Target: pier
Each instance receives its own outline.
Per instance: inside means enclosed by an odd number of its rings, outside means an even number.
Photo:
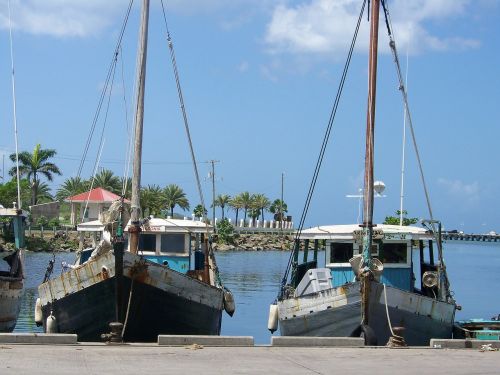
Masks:
[[[361,347],[355,338],[344,338],[352,341],[344,341],[340,338],[329,338],[329,342],[313,337],[299,339],[297,346],[292,337],[286,338],[288,343],[254,346],[249,337],[213,337],[213,342],[206,338],[203,345],[194,343],[193,337],[179,336],[171,345],[149,344],[137,344],[69,343],[74,339],[74,335],[57,339],[60,344],[48,344],[54,337],[44,339],[45,345],[33,344],[38,340],[31,335],[32,344],[20,343],[29,336],[15,340],[13,333],[11,343],[3,336],[0,342],[0,373],[4,375],[33,373],[49,375],[75,373],[98,374],[135,374],[139,373],[158,374],[176,373],[231,374],[240,373],[263,374],[331,374],[335,372],[366,374],[384,374],[393,373],[398,369],[404,369],[404,374],[420,374],[438,369],[445,373],[468,374],[498,373],[499,351],[478,349],[477,340],[439,340],[426,347],[414,347],[406,349],[392,349],[384,347]],[[168,343],[170,339],[166,337],[163,341]],[[231,342],[240,344],[232,347]]]
[[[487,242],[500,242],[500,234],[470,234],[450,232],[443,232],[442,235],[443,240],[464,241]]]

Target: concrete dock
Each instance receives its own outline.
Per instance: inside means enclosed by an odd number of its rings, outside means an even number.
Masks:
[[[451,349],[413,348],[407,349],[328,347],[287,347],[265,346],[241,347],[213,347],[197,345],[181,346],[168,346],[132,344],[118,345],[93,344],[55,345],[0,344],[0,374],[4,375],[17,374],[100,374],[230,374],[322,374],[345,373],[368,374],[413,374],[434,373],[473,374],[500,374],[500,351],[480,351],[476,349]]]

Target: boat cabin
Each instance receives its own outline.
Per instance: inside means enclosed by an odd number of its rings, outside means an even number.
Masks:
[[[372,249],[372,257],[380,260],[383,264],[383,270],[379,282],[408,291],[419,291],[417,287],[425,294],[432,294],[437,275],[433,274],[437,271],[434,258],[432,241],[435,237],[424,228],[412,226],[400,226],[379,224],[374,229],[374,235]],[[315,252],[318,248],[317,241],[324,241],[325,249],[325,267],[331,271],[331,282],[333,287],[340,286],[355,280],[355,275],[349,260],[355,256],[362,254],[362,230],[358,224],[353,225],[341,225],[321,226],[309,229],[303,231],[300,238],[308,244],[311,240],[315,241]],[[306,262],[298,266],[305,268],[316,267],[316,262]],[[414,264],[413,250],[420,250],[418,264]],[[420,273],[420,281],[419,285],[415,285],[416,273]],[[428,278],[424,281],[424,274]]]
[[[139,237],[139,253],[149,260],[156,263],[164,265],[180,273],[186,273],[191,270],[201,270],[204,266],[204,253],[201,249],[202,237],[212,232],[213,227],[199,221],[184,219],[173,219],[151,218],[143,223]],[[129,225],[125,226],[125,233],[127,233]],[[129,243],[125,246],[129,251]],[[193,239],[195,239],[195,244],[193,245]]]
[[[139,239],[139,254],[149,261],[164,265],[178,272],[185,273],[202,270],[204,266],[205,259],[202,247],[204,236],[213,232],[213,227],[202,222],[189,219],[172,219],[150,218],[142,223]],[[76,227],[80,234],[81,252],[76,264],[82,264],[89,259],[94,249],[103,236],[104,226],[100,220],[82,223]],[[90,233],[92,240],[92,248],[83,249],[83,238],[86,233]],[[125,248],[129,252],[128,233],[129,224],[124,228]]]

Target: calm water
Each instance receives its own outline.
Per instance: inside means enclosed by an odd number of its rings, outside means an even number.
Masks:
[[[269,304],[275,299],[283,272],[286,266],[290,253],[279,251],[251,252],[236,251],[216,254],[223,282],[234,294],[237,306],[233,317],[223,314],[222,335],[235,335],[254,336],[256,344],[266,344],[270,342],[270,334],[267,330]],[[500,313],[500,269],[500,243],[490,244],[448,242],[445,246],[445,257],[452,289],[459,304],[463,306],[462,311],[457,312],[457,319],[478,317],[489,318]],[[36,286],[42,281],[48,262],[53,255],[44,253],[28,253],[26,257],[26,266],[27,272],[26,289],[21,312],[16,331],[40,332],[41,331],[34,323],[34,305],[37,294]],[[57,253],[54,274],[59,274],[62,261],[72,262],[75,254]],[[319,260],[324,258],[324,251],[318,255]]]

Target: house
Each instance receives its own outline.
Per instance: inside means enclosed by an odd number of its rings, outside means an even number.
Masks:
[[[71,215],[70,219],[72,225],[77,225],[78,223],[98,220],[101,213],[110,207],[113,201],[115,201],[121,198],[120,196],[102,188],[98,187],[87,192],[82,193],[65,199],[65,201],[70,203],[71,209]],[[76,216],[76,208],[79,203],[79,214]],[[124,201],[128,202],[130,201],[126,200]]]

